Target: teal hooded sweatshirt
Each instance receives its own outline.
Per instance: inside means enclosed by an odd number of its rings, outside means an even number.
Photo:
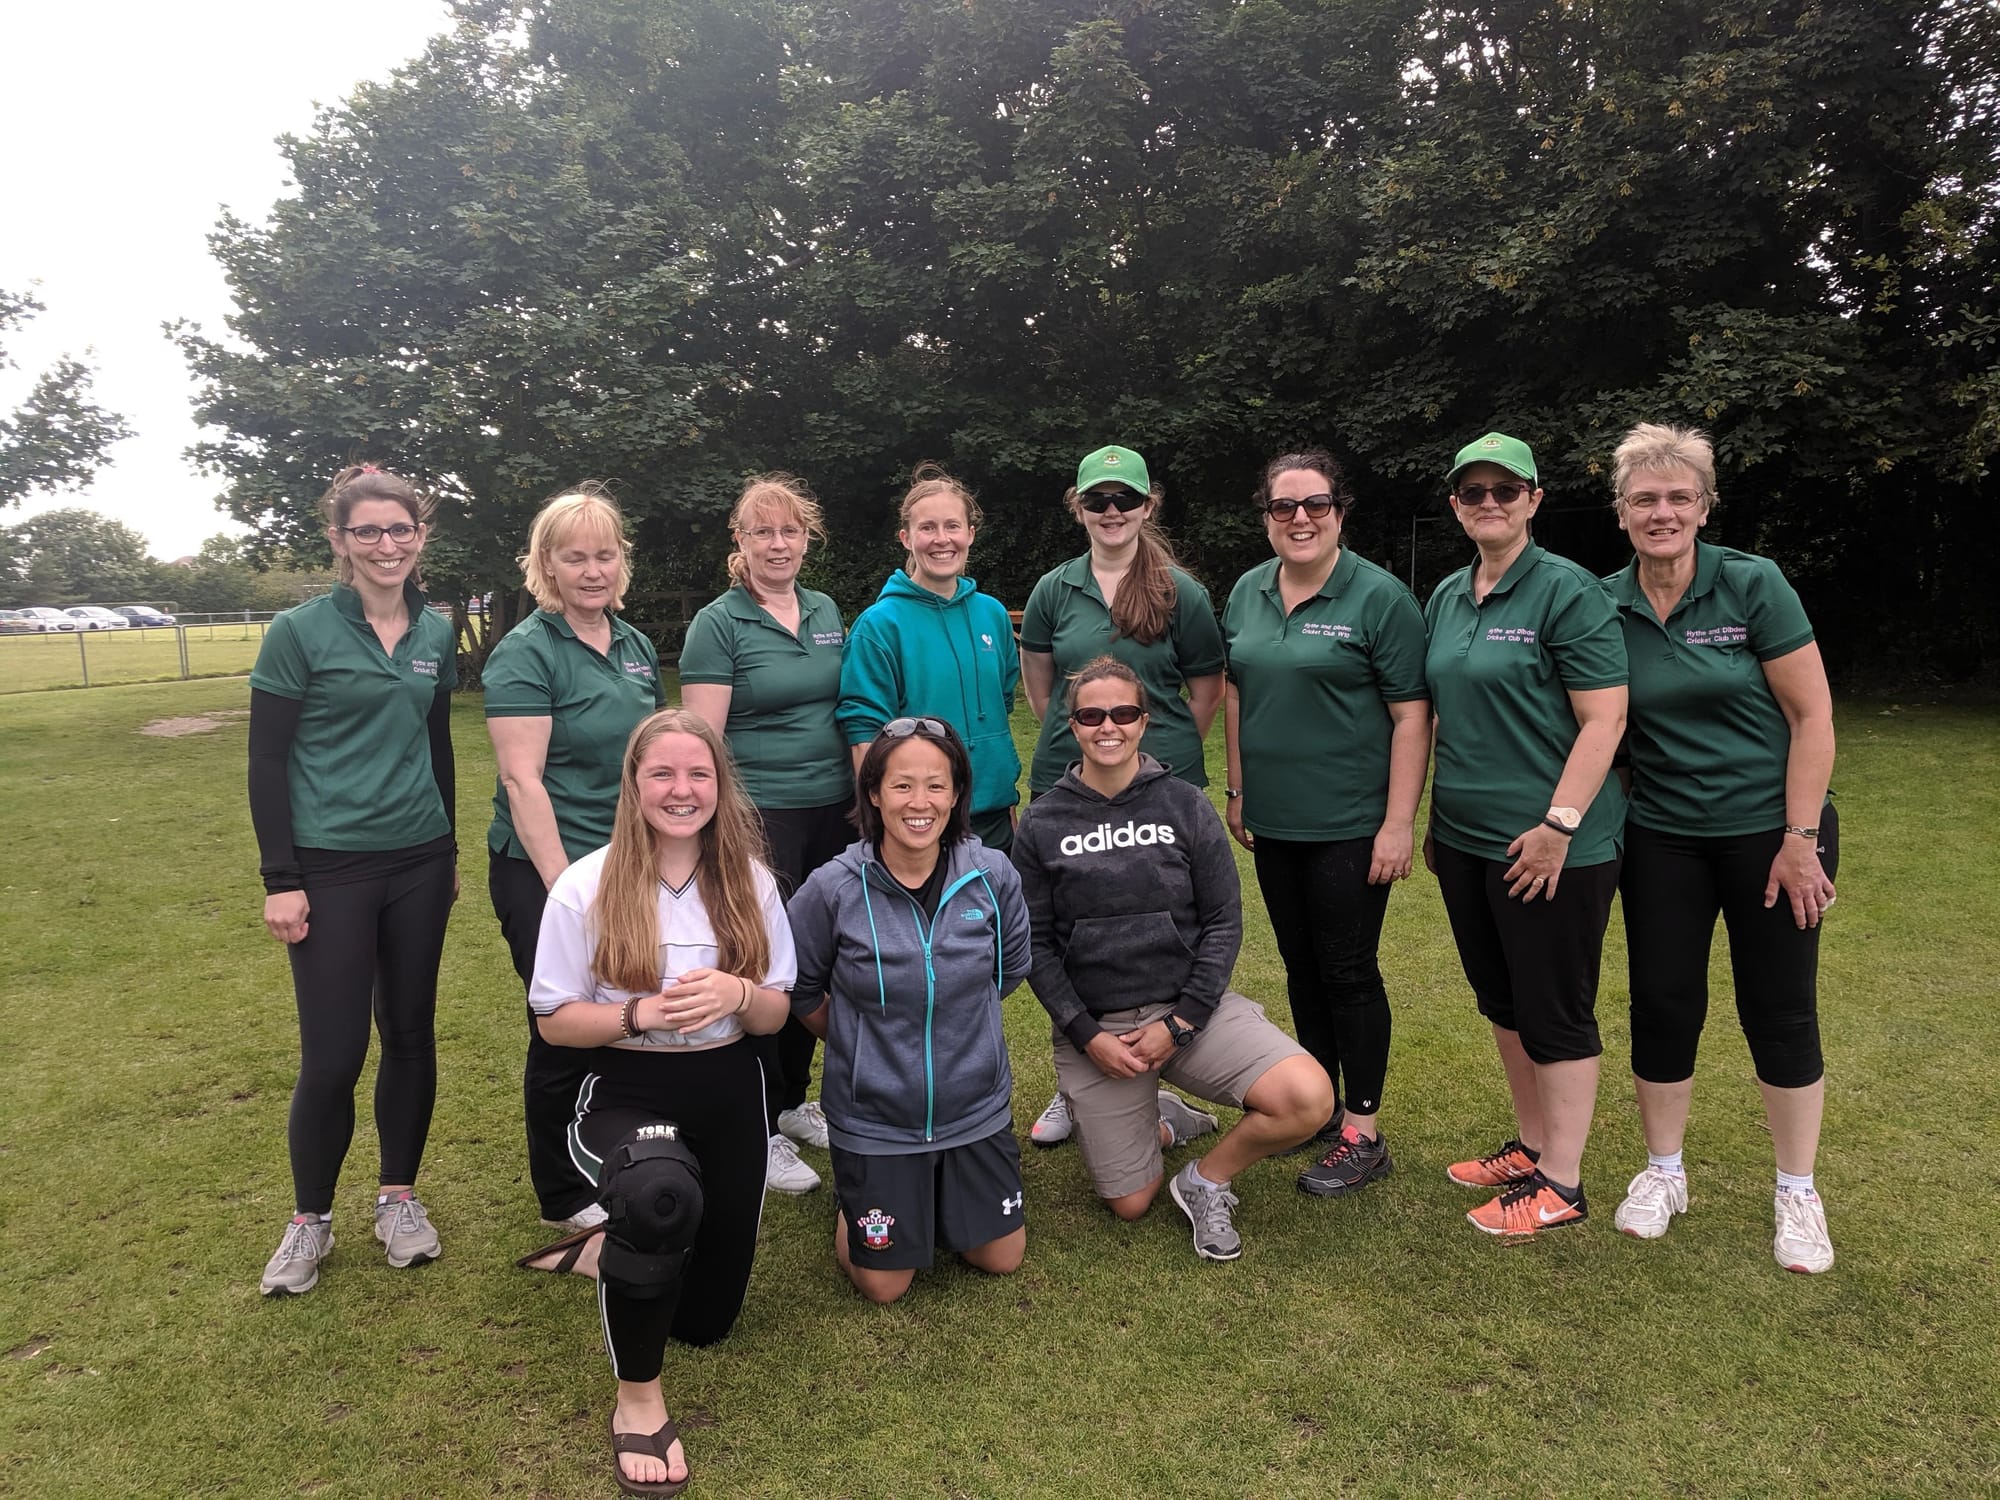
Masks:
[[[950,724],[966,744],[972,767],[971,814],[989,813],[1016,805],[1021,765],[1009,721],[1019,677],[1019,658],[1009,616],[998,600],[977,591],[976,581],[961,577],[951,600],[943,599],[898,570],[889,576],[876,601],[852,624],[843,655],[836,718],[850,746],[876,739],[883,725],[898,716],[932,716]]]

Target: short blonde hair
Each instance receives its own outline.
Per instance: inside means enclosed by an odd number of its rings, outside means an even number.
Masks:
[[[824,545],[827,539],[823,509],[802,479],[782,471],[753,476],[746,484],[732,510],[728,522],[732,536],[739,537],[756,523],[756,518],[765,515],[778,517],[777,525],[794,524]],[[732,582],[755,596],[749,581],[747,560],[739,540],[727,559],[727,571]]]
[[[543,505],[532,525],[527,549],[518,559],[526,586],[542,609],[560,613],[563,603],[553,575],[553,553],[581,534],[608,535],[616,541],[620,554],[619,576],[608,608],[622,609],[624,589],[630,579],[631,544],[626,535],[622,514],[606,488],[593,481],[587,481],[552,498]]]
[[[1615,500],[1621,502],[1636,475],[1685,468],[1694,471],[1705,500],[1712,504],[1716,500],[1713,444],[1707,435],[1698,429],[1642,422],[1629,430],[1614,451],[1613,484]]]

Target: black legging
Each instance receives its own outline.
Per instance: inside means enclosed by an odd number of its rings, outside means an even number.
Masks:
[[[534,1012],[525,1005],[525,989],[531,982],[547,891],[533,862],[489,850],[489,895],[514,967],[523,984],[528,1037],[522,1084],[529,1173],[542,1219],[564,1221],[595,1200],[595,1191],[570,1160],[566,1134],[574,1115],[578,1089],[590,1065],[589,1051],[556,1046],[542,1039]]]
[[[851,800],[818,808],[761,810],[772,869],[786,903],[812,872],[841,853],[857,836],[849,817]],[[802,1105],[807,1098],[817,1038],[793,1015],[778,1034],[750,1038],[764,1065],[767,1084],[768,1135],[777,1135],[777,1114]]]
[[[680,1281],[659,1298],[634,1299],[599,1282],[599,1306],[616,1378],[641,1383],[658,1377],[667,1337],[696,1347],[716,1343],[729,1332],[742,1307],[754,1258],[767,1168],[761,1064],[750,1046],[731,1044],[691,1054],[674,1049],[579,1049],[588,1066],[569,1140],[577,1166],[595,1184],[601,1164],[641,1126],[662,1121],[674,1123],[700,1163],[704,1213]],[[614,1217],[606,1231],[617,1235],[629,1227]],[[656,1247],[635,1242],[642,1254]]]
[[[315,885],[308,851],[303,851],[309,912],[308,937],[288,947],[300,1021],[301,1067],[291,1104],[288,1138],[298,1212],[318,1215],[332,1210],[338,1175],[354,1130],[354,1094],[367,1054],[371,1013],[382,1042],[373,1105],[380,1148],[380,1183],[405,1184],[416,1181],[433,1109],[437,1077],[434,1024],[438,970],[453,894],[453,859],[448,846],[412,861],[407,850],[380,856],[389,873],[332,885]]]
[[[1365,1116],[1378,1112],[1385,1082],[1392,1030],[1391,1013],[1377,958],[1390,886],[1368,884],[1373,837],[1321,842],[1286,841],[1258,835],[1252,849],[1257,879],[1286,972],[1288,993],[1297,1040],[1325,1070],[1348,1109]]]

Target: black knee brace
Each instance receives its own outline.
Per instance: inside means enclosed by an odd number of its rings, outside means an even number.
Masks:
[[[609,1217],[598,1273],[606,1284],[632,1299],[649,1300],[665,1296],[677,1284],[702,1219],[703,1201],[700,1165],[673,1125],[665,1122],[640,1127],[613,1151],[600,1178],[600,1200]]]

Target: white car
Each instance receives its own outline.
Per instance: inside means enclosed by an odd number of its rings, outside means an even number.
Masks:
[[[50,607],[26,607],[17,611],[18,618],[25,623],[31,632],[47,633],[76,631],[79,627],[78,622],[63,611]]]
[[[65,611],[76,623],[76,628],[80,630],[128,630],[132,627],[129,619],[106,608],[95,606],[78,606]]]

